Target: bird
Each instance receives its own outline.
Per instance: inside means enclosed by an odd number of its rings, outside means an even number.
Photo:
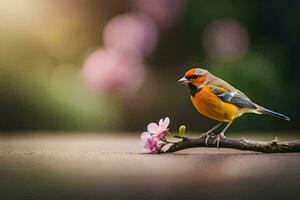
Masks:
[[[216,137],[213,143],[217,143],[218,149],[219,147],[220,140],[226,139],[225,134],[226,131],[236,118],[241,116],[246,113],[265,114],[270,115],[290,122],[290,118],[280,113],[270,110],[259,105],[255,103],[248,97],[242,92],[231,85],[222,79],[215,76],[206,69],[194,67],[194,68],[188,70],[181,79],[177,82],[187,85],[189,90],[192,103],[198,112],[208,118],[218,121],[219,123],[203,134],[206,138],[206,146],[209,137],[213,135],[215,136],[213,132],[220,126],[224,123],[228,123],[223,129]]]

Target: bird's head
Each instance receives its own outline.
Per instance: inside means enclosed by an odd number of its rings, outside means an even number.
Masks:
[[[193,68],[189,70],[188,70],[182,78],[177,81],[180,83],[185,84],[189,86],[190,87],[198,88],[198,89],[203,87],[207,84],[208,80],[208,71],[204,69],[198,68]]]

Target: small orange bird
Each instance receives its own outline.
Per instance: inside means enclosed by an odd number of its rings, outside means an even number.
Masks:
[[[213,75],[205,69],[198,68],[194,68],[189,70],[185,73],[184,77],[177,81],[187,85],[190,91],[191,96],[191,100],[198,112],[211,119],[217,120],[221,122],[218,124],[204,134],[206,137],[206,143],[208,138],[212,132],[216,129],[224,122],[228,123],[222,131],[218,135],[215,141],[217,143],[217,147],[219,147],[219,143],[221,139],[225,139],[224,133],[232,123],[235,118],[239,117],[245,113],[266,114],[271,115],[288,121],[291,119],[284,115],[270,110],[258,105],[252,101],[242,92],[238,90],[223,80]]]

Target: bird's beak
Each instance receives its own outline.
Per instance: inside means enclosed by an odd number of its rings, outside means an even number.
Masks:
[[[183,84],[185,84],[189,83],[189,80],[187,78],[184,77],[180,79],[176,82]]]

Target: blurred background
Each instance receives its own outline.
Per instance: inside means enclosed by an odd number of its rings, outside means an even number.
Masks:
[[[38,0],[1,0],[0,5],[0,126],[2,135],[13,131],[28,130],[129,131],[143,131],[148,123],[167,116],[171,118],[171,130],[177,129],[180,124],[186,124],[190,131],[204,131],[216,123],[199,115],[190,103],[188,90],[176,82],[191,67],[198,66],[206,69],[236,86],[259,104],[292,117],[290,123],[266,116],[245,115],[232,125],[232,131],[258,130],[275,131],[299,131],[300,124],[299,61],[300,46],[299,1],[278,1],[264,0],[242,1],[226,0],[222,1],[210,0],[158,0],[154,2],[147,0]]]

